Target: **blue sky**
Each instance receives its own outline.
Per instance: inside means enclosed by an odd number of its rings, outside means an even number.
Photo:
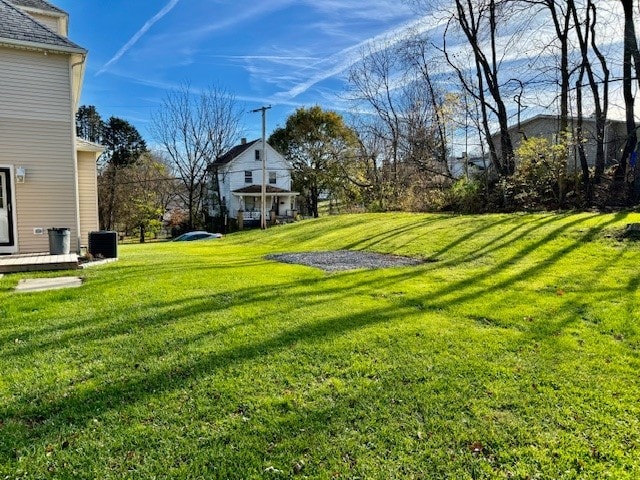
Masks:
[[[418,16],[407,4],[396,0],[146,0],[51,0],[70,14],[70,39],[90,50],[81,104],[95,105],[103,117],[119,116],[133,123],[151,145],[148,123],[153,112],[157,110],[166,91],[188,81],[193,90],[219,84],[233,93],[247,111],[265,105],[274,106],[268,113],[267,133],[284,124],[288,115],[298,107],[319,104],[324,108],[342,110],[345,75],[350,65],[359,58],[362,47],[375,39],[417,28],[427,30],[435,25],[435,20]],[[261,133],[260,115],[247,113],[244,118],[245,136],[256,139]]]

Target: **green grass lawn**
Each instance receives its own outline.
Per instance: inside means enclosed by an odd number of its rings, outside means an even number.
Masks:
[[[7,275],[0,279],[0,478],[119,479],[183,478],[454,479],[640,479],[640,242],[618,239],[626,223],[640,222],[640,213],[465,216],[396,214],[347,215],[231,235],[219,241],[121,246],[119,262],[80,272],[86,282],[81,288],[19,295],[11,290],[25,274]],[[364,250],[421,257],[426,261],[421,266],[328,273],[308,267],[265,261],[265,254],[334,249]],[[78,272],[40,274],[40,276],[70,275]]]

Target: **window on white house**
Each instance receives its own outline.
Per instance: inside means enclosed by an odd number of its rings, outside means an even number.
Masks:
[[[275,172],[270,171],[269,174],[269,183],[272,184],[276,184],[277,182],[277,173]]]
[[[261,159],[261,153],[259,149],[256,149],[255,152],[255,159],[256,161],[260,161]]]
[[[253,183],[252,171],[245,171],[245,183]]]

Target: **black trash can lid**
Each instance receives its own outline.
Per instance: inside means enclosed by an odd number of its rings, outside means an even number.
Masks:
[[[49,228],[48,231],[70,231],[70,228],[66,227],[51,227],[53,228]]]

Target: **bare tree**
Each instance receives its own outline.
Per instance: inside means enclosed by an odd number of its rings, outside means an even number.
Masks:
[[[349,73],[349,82],[352,88],[352,95],[356,102],[363,102],[374,114],[374,121],[369,123],[368,129],[375,132],[376,136],[385,140],[385,151],[382,159],[389,168],[385,169],[390,173],[389,184],[391,192],[392,201],[396,202],[398,193],[398,166],[400,159],[402,121],[402,115],[394,98],[398,80],[393,78],[402,70],[400,57],[396,53],[391,42],[383,42],[383,45],[371,45],[362,52],[361,62],[353,66]]]
[[[379,198],[376,203],[385,204],[387,208],[398,208],[413,184],[420,183],[421,187],[438,186],[451,180],[452,176],[448,167],[447,124],[450,120],[447,110],[445,92],[435,83],[433,72],[438,68],[432,59],[433,49],[429,40],[422,36],[415,35],[403,40],[391,39],[372,45],[362,51],[361,61],[350,69],[351,101],[364,111],[357,122],[362,148],[372,149],[370,153],[363,154],[363,158],[377,158],[379,165],[375,175],[379,182],[377,191],[384,196]]]
[[[503,97],[500,76],[500,51],[497,40],[499,24],[504,10],[510,4],[509,0],[455,0],[455,8],[444,36],[444,50],[447,61],[456,70],[465,90],[479,101],[482,110],[483,126],[492,161],[502,175],[511,175],[515,168],[513,146],[508,126],[508,115],[506,103]],[[459,27],[472,50],[477,85],[469,85],[462,69],[455,63],[447,49],[447,35],[453,25]],[[500,159],[491,137],[490,120],[492,114],[499,125],[500,141]]]
[[[624,12],[624,40],[623,63],[623,92],[625,104],[626,117],[627,137],[618,174],[621,176],[625,174],[627,165],[633,164],[632,159],[636,150],[637,140],[636,126],[634,112],[634,100],[633,87],[634,73],[636,81],[640,84],[640,51],[638,47],[634,21],[634,10],[633,0],[621,0]],[[636,174],[635,182],[635,198],[640,192],[640,180]],[[640,173],[640,169],[636,163],[635,168],[637,174]]]
[[[559,132],[567,135],[569,126],[569,105],[571,86],[571,69],[569,64],[571,47],[571,32],[574,27],[572,19],[572,10],[568,1],[564,0],[518,0],[526,5],[542,7],[543,11],[546,11],[550,19],[554,29],[556,42],[551,42],[552,47],[557,46],[559,53],[557,60],[557,70],[560,80],[559,105]],[[546,50],[547,45],[541,47]]]
[[[419,36],[415,36],[406,42],[406,57],[409,64],[416,72],[418,79],[416,85],[419,91],[424,91],[423,95],[429,108],[422,109],[425,114],[433,117],[435,121],[431,123],[434,135],[430,136],[437,142],[432,149],[436,159],[445,169],[446,173],[450,175],[448,164],[447,129],[451,119],[451,112],[446,107],[446,93],[436,86],[433,73],[439,67],[433,58],[434,48],[429,40]],[[417,122],[411,122],[415,125],[423,125],[428,121],[423,117]]]
[[[179,89],[167,93],[158,112],[152,118],[151,130],[154,137],[168,156],[183,187],[179,193],[188,213],[188,228],[193,230],[199,222],[199,218],[207,190],[206,179],[208,165],[230,148],[241,133],[240,124],[241,112],[233,95],[225,89],[219,86],[210,87],[197,95],[192,94],[190,87],[185,84]]]
[[[574,0],[567,0],[567,6],[572,15],[580,49],[581,60],[580,67],[580,79],[586,73],[594,104],[596,128],[596,152],[594,182],[599,183],[604,172],[605,160],[605,130],[608,111],[609,83],[610,74],[605,57],[598,47],[595,29],[597,22],[596,8],[593,0],[587,0],[584,9],[584,17],[580,18]],[[602,77],[598,79],[593,63],[589,57],[590,51],[594,52],[598,61]]]

